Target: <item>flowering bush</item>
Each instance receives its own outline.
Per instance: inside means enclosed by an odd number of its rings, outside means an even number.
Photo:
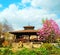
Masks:
[[[54,42],[57,36],[59,36],[60,32],[60,30],[58,26],[54,20],[50,19],[51,20],[46,19],[43,23],[43,25],[42,30],[41,28],[37,34],[39,35],[39,38],[37,38],[41,41],[52,42]]]
[[[9,42],[8,41],[4,41],[2,44],[4,48],[5,47],[9,45]]]

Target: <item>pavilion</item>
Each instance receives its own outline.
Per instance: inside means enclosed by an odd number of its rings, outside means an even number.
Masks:
[[[30,39],[31,35],[35,35],[36,37],[35,41],[36,39],[37,41],[38,35],[37,34],[38,30],[34,30],[35,27],[33,26],[24,26],[24,30],[20,30],[11,32],[9,33],[16,35],[16,39],[22,40],[20,39],[24,37],[29,37],[27,38],[30,42]]]

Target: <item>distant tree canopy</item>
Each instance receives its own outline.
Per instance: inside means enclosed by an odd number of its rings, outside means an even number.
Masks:
[[[0,22],[0,37],[2,33],[8,32],[13,30],[12,26],[6,21],[8,20],[5,20],[4,23]]]

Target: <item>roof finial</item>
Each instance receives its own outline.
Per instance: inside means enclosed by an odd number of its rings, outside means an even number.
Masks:
[[[28,22],[28,26],[30,26],[30,22]]]

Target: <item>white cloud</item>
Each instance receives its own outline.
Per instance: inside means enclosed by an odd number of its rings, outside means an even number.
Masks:
[[[24,3],[28,3],[32,1],[30,0],[22,0],[23,5]]]
[[[32,25],[33,25],[37,28],[40,28],[41,26],[41,22],[42,18],[50,18],[48,19],[53,18],[54,20],[58,17],[57,16],[56,14],[47,12],[47,10],[43,9],[36,9],[32,7],[23,9],[21,10],[17,8],[19,7],[14,4],[10,4],[8,8],[4,9],[0,14],[0,19],[5,18],[11,23],[14,28],[15,29],[19,29],[20,28],[21,29],[24,25],[28,25],[29,22],[31,26]]]
[[[0,9],[2,6],[2,4],[0,4]]]
[[[40,7],[47,10],[51,11],[55,13],[60,13],[60,0],[37,0],[39,1],[35,0],[32,0],[31,6],[32,5],[34,7]]]

